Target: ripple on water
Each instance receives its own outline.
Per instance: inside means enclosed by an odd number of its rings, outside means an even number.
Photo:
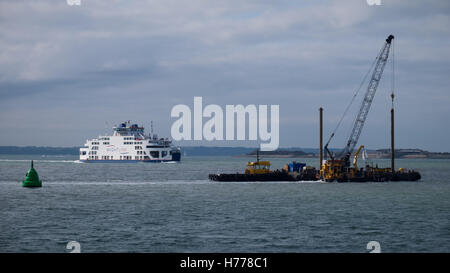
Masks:
[[[29,167],[29,159],[0,159],[0,171],[2,175],[0,183],[0,252],[65,252],[66,243],[73,240],[80,242],[83,252],[366,252],[366,243],[373,240],[379,241],[383,252],[449,252],[450,166],[446,161],[425,162],[412,160],[399,162],[411,168],[420,166],[423,170],[423,180],[419,183],[399,183],[333,184],[312,182],[292,183],[214,183],[207,180],[207,173],[216,173],[219,165],[222,170],[240,171],[248,159],[219,157],[215,158],[196,158],[177,164],[78,164],[74,159],[66,158],[35,161],[35,167],[44,183],[41,189],[23,189],[20,183]],[[272,161],[275,167],[281,167],[286,160],[276,159]],[[306,163],[313,164],[315,160],[305,159]]]

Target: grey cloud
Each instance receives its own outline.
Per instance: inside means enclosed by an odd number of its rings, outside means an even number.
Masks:
[[[281,146],[316,146],[316,116],[318,107],[325,106],[327,134],[332,129],[388,34],[396,34],[395,47],[397,74],[399,145],[450,151],[450,146],[441,141],[450,131],[440,125],[449,117],[448,96],[450,61],[450,27],[450,2],[442,0],[420,1],[382,0],[382,7],[368,6],[365,0],[341,1],[279,1],[259,0],[207,1],[203,0],[179,1],[82,1],[81,7],[70,7],[63,1],[11,1],[0,1],[0,121],[8,124],[8,129],[0,132],[0,145],[50,145],[49,138],[58,138],[57,144],[65,146],[80,145],[88,137],[97,134],[97,127],[104,127],[105,120],[112,124],[124,119],[135,119],[141,122],[155,121],[161,134],[168,135],[171,123],[170,108],[179,103],[191,105],[193,96],[203,95],[205,103],[226,104],[281,104]],[[383,137],[386,130],[385,118],[389,105],[389,73],[388,68],[361,139],[369,148],[380,148],[387,145]],[[343,128],[334,145],[343,144],[347,128]],[[33,130],[33,137],[17,139],[14,135],[27,132]],[[351,115],[345,125],[350,126]],[[40,125],[33,128],[33,121]]]

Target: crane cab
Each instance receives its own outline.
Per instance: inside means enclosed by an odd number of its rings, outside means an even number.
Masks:
[[[320,172],[320,178],[325,181],[330,182],[336,181],[341,182],[352,180],[356,180],[363,177],[362,176],[364,172],[363,169],[358,169],[354,167],[348,167],[345,160],[326,160],[322,166]]]
[[[345,172],[344,167],[344,161],[342,160],[326,160],[322,165],[320,171],[320,176],[324,181],[331,182],[336,180],[339,181],[343,181]]]

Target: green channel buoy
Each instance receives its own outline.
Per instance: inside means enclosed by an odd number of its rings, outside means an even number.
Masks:
[[[25,180],[22,181],[22,186],[25,187],[42,187],[42,181],[40,180],[39,179],[38,173],[36,171],[33,166],[33,159],[31,162],[31,167],[27,172]]]

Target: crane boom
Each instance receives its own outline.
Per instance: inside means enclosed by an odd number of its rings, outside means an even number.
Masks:
[[[394,37],[393,35],[389,35],[379,55],[378,55],[376,64],[366,92],[362,103],[359,111],[354,123],[350,136],[346,145],[344,149],[340,153],[338,157],[344,160],[346,166],[350,166],[350,157],[357,143],[361,133],[369,111],[375,94],[383,72],[388,59],[391,42]]]

